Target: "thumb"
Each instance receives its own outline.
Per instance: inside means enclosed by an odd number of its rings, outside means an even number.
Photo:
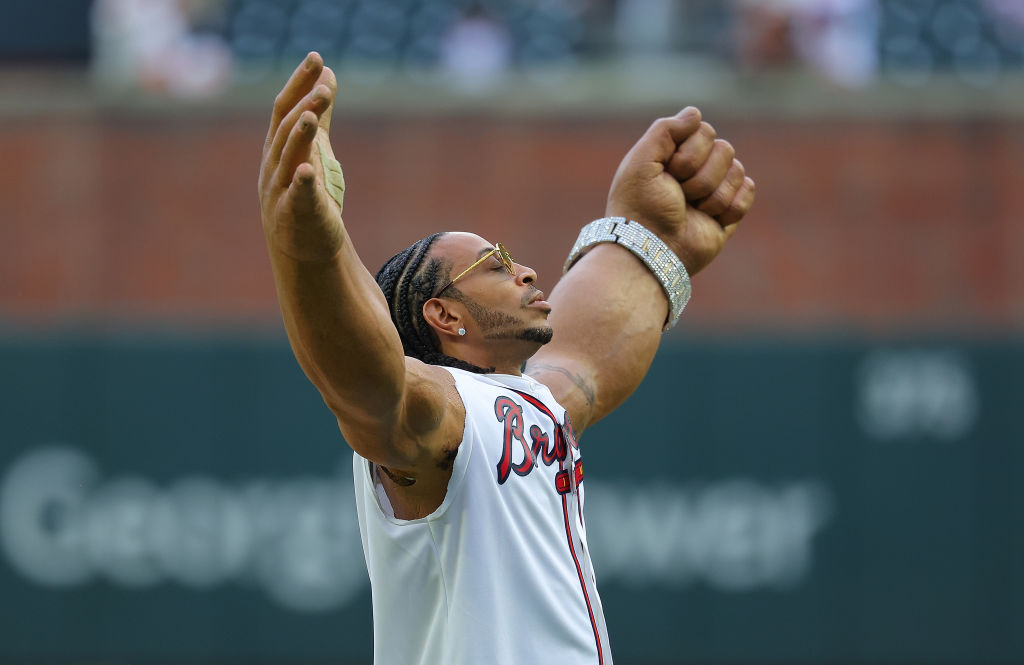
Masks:
[[[633,151],[635,158],[645,162],[657,162],[665,164],[670,160],[680,144],[693,134],[700,128],[702,119],[701,113],[696,107],[688,106],[672,117],[657,119],[634,146]]]

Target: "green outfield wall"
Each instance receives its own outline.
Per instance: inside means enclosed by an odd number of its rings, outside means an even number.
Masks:
[[[720,343],[678,338],[662,349],[645,384],[619,411],[584,435],[588,530],[616,658],[619,664],[986,664],[1024,662],[1024,342],[1011,340],[755,341]],[[305,380],[284,342],[221,337],[6,334],[0,345],[0,664],[368,664],[372,656],[369,592],[354,511],[349,450],[315,390]]]

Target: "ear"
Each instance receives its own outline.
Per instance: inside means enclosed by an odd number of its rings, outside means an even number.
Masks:
[[[451,336],[459,339],[458,329],[465,326],[465,320],[458,308],[453,306],[449,303],[438,298],[432,298],[423,304],[423,315],[425,320],[434,330],[439,337]]]

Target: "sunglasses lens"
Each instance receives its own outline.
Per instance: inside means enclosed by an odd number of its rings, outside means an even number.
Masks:
[[[499,256],[505,268],[511,275],[515,275],[514,261],[505,247],[499,243],[497,246]]]

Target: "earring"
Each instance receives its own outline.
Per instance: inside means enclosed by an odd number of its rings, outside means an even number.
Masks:
[[[465,336],[466,332],[466,329],[461,327],[458,330],[458,334],[461,336]]]

